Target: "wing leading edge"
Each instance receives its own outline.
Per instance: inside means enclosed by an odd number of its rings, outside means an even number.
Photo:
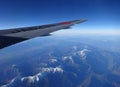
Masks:
[[[0,30],[0,49],[1,49],[8,46],[15,44],[19,42],[23,42],[22,41],[30,39],[35,37],[44,36],[48,35],[52,32],[63,29],[66,29],[71,28],[69,27],[75,24],[81,23],[87,21],[86,19],[81,19],[79,20],[75,20],[71,21],[63,22],[52,24],[45,25],[39,26],[25,27],[21,28],[9,29],[4,30]]]

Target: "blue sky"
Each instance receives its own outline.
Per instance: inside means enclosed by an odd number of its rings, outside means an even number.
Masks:
[[[20,27],[29,26],[46,24],[59,22],[68,20],[72,20],[76,19],[85,18],[89,20],[85,23],[75,26],[72,28],[89,29],[111,29],[120,30],[120,0],[0,0],[0,29],[12,28],[16,27]]]

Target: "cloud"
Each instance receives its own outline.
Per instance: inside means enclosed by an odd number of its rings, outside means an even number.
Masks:
[[[116,36],[120,36],[120,30],[114,29],[100,29],[102,30],[98,29],[83,29],[85,30],[81,29],[71,29],[67,30],[64,30],[58,31],[52,34],[58,35],[71,36],[75,35],[73,36],[81,35],[98,35],[99,36],[100,35],[107,36],[111,35]]]

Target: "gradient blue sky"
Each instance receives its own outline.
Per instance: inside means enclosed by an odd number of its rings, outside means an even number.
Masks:
[[[119,29],[120,31],[120,0],[0,0],[0,29],[11,28],[18,27],[29,26],[45,24],[53,23],[62,21],[78,19],[83,18],[85,18],[89,20],[88,22],[75,26],[74,27],[74,28],[87,29]]]

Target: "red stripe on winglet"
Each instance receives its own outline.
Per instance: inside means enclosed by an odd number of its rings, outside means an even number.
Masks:
[[[63,22],[60,24],[71,24],[71,22]]]

